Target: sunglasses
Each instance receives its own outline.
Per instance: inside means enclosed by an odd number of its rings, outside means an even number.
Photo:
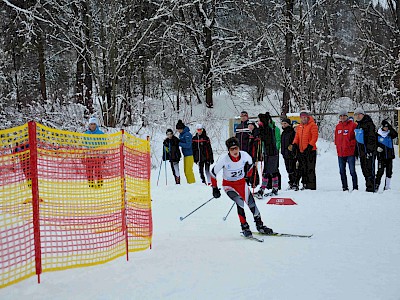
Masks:
[[[197,129],[198,133],[199,132],[203,131],[203,129]]]

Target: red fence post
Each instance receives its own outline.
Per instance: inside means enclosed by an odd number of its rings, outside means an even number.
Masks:
[[[147,152],[148,150],[147,161],[147,173],[149,177],[148,180],[148,190],[150,194],[151,186],[151,160],[150,147],[148,142],[148,147]],[[149,142],[150,140],[150,136],[147,136],[146,140]],[[151,227],[151,232],[152,230],[152,218],[150,221]],[[150,249],[152,249],[152,243],[150,243]]]
[[[120,176],[122,181],[121,188],[121,194],[123,198],[122,201],[123,201],[122,214],[122,231],[125,236],[126,254],[126,258],[128,262],[129,260],[129,249],[128,236],[126,216],[126,208],[127,204],[126,199],[126,190],[125,169],[125,160],[124,149],[125,151],[124,142],[124,137],[125,139],[124,131],[125,130],[121,129],[122,135],[120,149]]]
[[[30,159],[29,161],[30,173],[32,184],[32,193],[33,223],[34,237],[35,259],[36,273],[38,277],[38,283],[40,283],[40,274],[42,273],[41,254],[41,243],[40,232],[39,209],[39,203],[38,174],[38,169],[37,165],[38,157],[37,145],[36,130],[36,123],[31,120],[28,124],[29,146]]]

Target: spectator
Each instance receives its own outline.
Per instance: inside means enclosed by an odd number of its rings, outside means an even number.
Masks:
[[[182,121],[183,120],[178,120],[177,125],[176,123],[176,128],[180,134],[179,135],[179,141],[180,139],[179,146],[181,147],[184,158],[184,171],[186,179],[189,184],[195,183],[195,177],[193,171],[194,157],[193,159],[192,137],[192,136],[189,129]]]

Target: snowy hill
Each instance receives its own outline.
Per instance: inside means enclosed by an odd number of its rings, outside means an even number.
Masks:
[[[200,183],[196,166],[195,171],[198,181],[190,186],[184,182],[179,186],[173,185],[170,171],[167,167],[167,179],[162,167],[159,183],[157,187],[158,169],[152,172],[152,188],[154,231],[152,250],[131,254],[129,263],[123,257],[103,265],[42,274],[40,285],[33,277],[0,291],[0,299],[209,299],[358,299],[367,300],[400,298],[400,254],[399,215],[400,167],[399,158],[395,160],[392,190],[374,194],[364,192],[364,180],[358,165],[360,191],[342,193],[335,149],[331,143],[320,140],[317,162],[317,191],[286,191],[287,179],[285,171],[281,168],[283,176],[283,189],[279,195],[293,198],[298,205],[290,206],[266,205],[267,200],[256,200],[265,223],[276,231],[303,234],[315,234],[311,239],[272,237],[264,237],[265,243],[258,243],[241,238],[239,220],[234,209],[225,221],[223,220],[232,204],[231,200],[225,195],[208,203],[183,221],[178,218],[186,215],[212,197],[211,188]],[[246,213],[251,228],[255,231],[250,212],[247,208]]]

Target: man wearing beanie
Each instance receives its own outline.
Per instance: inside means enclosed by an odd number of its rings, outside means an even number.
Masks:
[[[247,111],[243,111],[240,113],[240,117],[241,123],[236,127],[235,134],[236,138],[238,138],[240,145],[241,150],[248,152],[249,152],[249,141],[250,131],[248,128],[249,119]]]
[[[192,136],[189,129],[182,121],[183,120],[178,120],[177,125],[176,123],[176,128],[179,133],[179,141],[180,139],[179,146],[181,147],[184,158],[184,171],[186,179],[189,184],[195,183],[195,177],[193,171],[193,166],[194,162],[192,146]]]
[[[297,145],[299,152],[298,158],[299,162],[299,172],[302,178],[303,188],[304,189],[316,190],[316,171],[315,173],[316,163],[317,149],[316,145],[318,138],[318,128],[313,117],[306,111],[301,111],[300,115],[301,123],[298,127],[296,133],[293,143],[293,145]]]
[[[174,135],[172,129],[167,129],[166,133],[167,137],[164,141],[163,144],[163,161],[169,160],[171,168],[175,181],[176,184],[180,184],[180,177],[179,162],[181,158],[181,153],[179,148],[179,144],[180,140],[175,136]]]
[[[378,170],[376,176],[376,182],[375,189],[378,190],[381,182],[381,178],[386,170],[386,174],[384,190],[389,190],[390,188],[391,179],[393,172],[393,160],[395,157],[395,153],[393,145],[393,139],[397,138],[398,134],[395,129],[391,126],[387,120],[383,120],[381,124],[382,126],[378,130],[377,154],[378,166]]]
[[[364,110],[361,108],[355,108],[354,115],[357,122],[357,128],[355,129],[356,145],[356,153],[359,157],[362,171],[366,184],[366,192],[375,192],[375,160],[377,147],[376,128],[370,116],[365,114]]]
[[[349,191],[346,170],[346,162],[349,166],[349,168],[352,179],[352,184],[353,190],[358,190],[358,180],[356,171],[355,166],[355,149],[356,145],[355,134],[355,130],[357,126],[353,121],[349,120],[347,111],[343,109],[339,111],[339,122],[336,126],[335,130],[334,139],[337,151],[339,168],[343,191]]]
[[[222,155],[211,171],[211,179],[213,191],[213,197],[218,199],[221,195],[217,182],[217,174],[223,169],[223,179],[222,186],[227,196],[235,202],[242,230],[243,230],[242,234],[246,237],[252,237],[252,233],[249,225],[247,222],[244,207],[246,202],[253,215],[257,230],[263,234],[272,234],[273,230],[265,226],[264,225],[259,211],[252,194],[246,184],[246,178],[251,178],[254,168],[252,160],[249,154],[244,151],[240,151],[240,142],[236,137],[232,137],[225,141],[229,153]],[[247,184],[252,185],[249,180]]]
[[[105,162],[105,156],[94,150],[93,153],[88,153],[87,157],[84,160],[84,164],[86,168],[86,174],[90,188],[100,188],[103,186],[102,167]],[[84,134],[104,134],[104,132],[99,129],[99,122],[97,118],[93,116],[94,117],[89,118],[88,125],[88,129]],[[91,138],[85,139],[86,143],[89,148],[95,148],[100,147],[106,143],[104,138],[95,138]],[[95,183],[97,179],[97,184]]]

